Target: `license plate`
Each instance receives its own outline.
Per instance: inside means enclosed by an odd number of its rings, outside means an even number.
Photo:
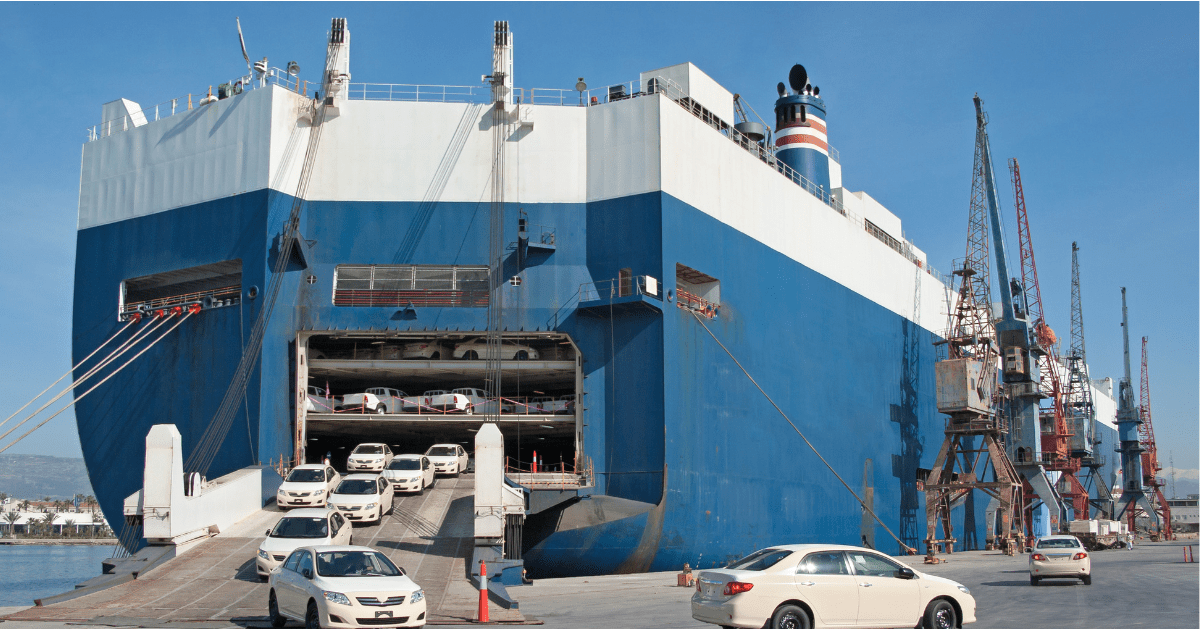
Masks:
[[[391,611],[375,611],[375,618],[393,618],[393,612]]]

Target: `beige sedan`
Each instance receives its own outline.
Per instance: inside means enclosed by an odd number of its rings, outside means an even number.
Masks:
[[[919,572],[881,553],[866,548],[836,545],[803,544],[778,546],[760,550],[723,568],[701,571],[696,579],[697,589],[691,600],[692,618],[724,627],[761,628],[863,627],[867,628],[904,627],[955,628],[975,621],[975,601],[966,587],[947,579]]]
[[[1036,586],[1043,579],[1052,578],[1079,579],[1086,585],[1091,585],[1091,558],[1078,538],[1068,535],[1054,535],[1039,539],[1031,552],[1029,562],[1030,584]]]

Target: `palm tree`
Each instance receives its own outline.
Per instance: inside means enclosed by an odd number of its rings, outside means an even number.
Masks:
[[[15,522],[21,518],[20,513],[15,510],[10,510],[4,514],[4,518],[9,524],[10,538],[15,538]]]
[[[23,511],[28,511],[30,506],[30,501],[28,500],[22,500],[19,505],[20,509]]]
[[[85,500],[86,505],[88,505],[90,510],[93,515],[96,505],[97,507],[97,502],[94,495],[88,495]]]
[[[75,519],[65,519],[62,532],[65,537],[67,528],[73,528],[75,534],[78,530],[75,527]]]
[[[52,511],[46,513],[42,520],[47,536],[53,535],[53,522],[58,516],[58,514],[52,510]]]

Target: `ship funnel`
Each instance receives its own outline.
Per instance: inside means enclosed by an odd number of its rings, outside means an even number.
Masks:
[[[819,89],[811,85],[807,70],[799,63],[791,68],[787,80],[794,93],[787,95],[781,82],[777,87],[780,96],[775,105],[776,123],[775,134],[778,159],[795,170],[806,180],[803,186],[826,202],[829,198],[831,184],[828,139],[825,121],[826,115],[826,105],[819,95]]]

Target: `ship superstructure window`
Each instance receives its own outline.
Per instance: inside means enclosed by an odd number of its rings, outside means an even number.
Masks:
[[[677,295],[676,304],[681,308],[694,310],[711,317],[715,316],[720,303],[720,283],[718,279],[686,266],[676,263],[676,291]]]
[[[369,265],[339,265],[335,271],[333,286],[333,302],[335,306],[395,307],[418,306],[461,307],[484,307],[488,306],[489,272],[488,267],[478,266]]]
[[[241,289],[242,263],[240,259],[204,265],[133,278],[122,281],[120,289],[120,314],[122,318],[140,310],[153,310],[200,302],[205,303],[206,307],[230,305],[240,302]]]

